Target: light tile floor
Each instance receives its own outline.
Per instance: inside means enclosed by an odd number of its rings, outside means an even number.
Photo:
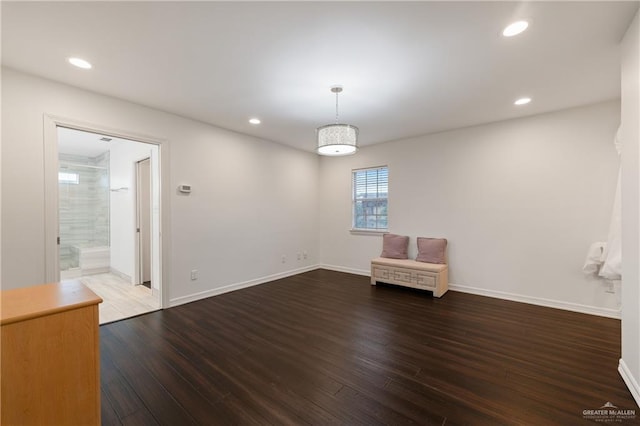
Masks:
[[[104,300],[99,306],[99,320],[100,324],[111,322],[149,312],[159,309],[159,302],[157,298],[153,296],[151,290],[141,285],[134,286],[117,276],[109,273],[84,276],[76,278],[88,287]]]

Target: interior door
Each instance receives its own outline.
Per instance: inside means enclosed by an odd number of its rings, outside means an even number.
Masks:
[[[151,174],[150,159],[148,158],[137,162],[137,169],[137,224],[138,243],[139,251],[138,258],[139,266],[139,284],[144,284],[149,287],[151,286],[151,208]]]

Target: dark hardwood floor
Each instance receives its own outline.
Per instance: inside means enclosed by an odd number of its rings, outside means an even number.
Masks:
[[[598,409],[608,401],[622,409],[639,410],[616,370],[620,353],[620,321],[450,291],[441,299],[433,299],[430,294],[392,286],[369,286],[369,278],[324,270],[315,271],[111,324],[101,326],[102,424],[121,425],[344,424],[349,425],[458,424],[481,425],[512,424],[541,425],[575,425],[592,423],[583,418],[583,410]],[[621,424],[637,424],[635,420],[623,420]]]

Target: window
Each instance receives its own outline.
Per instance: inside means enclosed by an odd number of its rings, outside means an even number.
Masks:
[[[352,175],[352,183],[353,187],[352,200],[352,212],[353,210],[352,227],[355,230],[363,230],[386,231],[388,227],[388,215],[387,211],[388,199],[388,166],[381,167],[353,170]]]
[[[68,172],[59,172],[58,176],[59,182],[60,183],[75,184],[79,184],[79,175],[78,173]]]

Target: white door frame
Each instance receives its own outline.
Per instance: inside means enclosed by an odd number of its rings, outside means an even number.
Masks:
[[[158,266],[160,271],[158,280],[160,308],[168,307],[168,291],[164,291],[164,283],[168,281],[169,268],[165,266],[164,253],[170,253],[169,231],[165,232],[165,223],[164,218],[169,211],[168,197],[163,197],[164,188],[163,183],[168,181],[168,146],[164,140],[94,124],[57,116],[45,114],[43,126],[44,132],[44,197],[45,219],[45,282],[56,282],[60,280],[58,239],[59,233],[58,190],[58,144],[57,127],[63,127],[156,145],[158,149],[159,187],[159,226],[160,232],[159,239],[160,261]],[[170,223],[167,219],[166,224]]]

